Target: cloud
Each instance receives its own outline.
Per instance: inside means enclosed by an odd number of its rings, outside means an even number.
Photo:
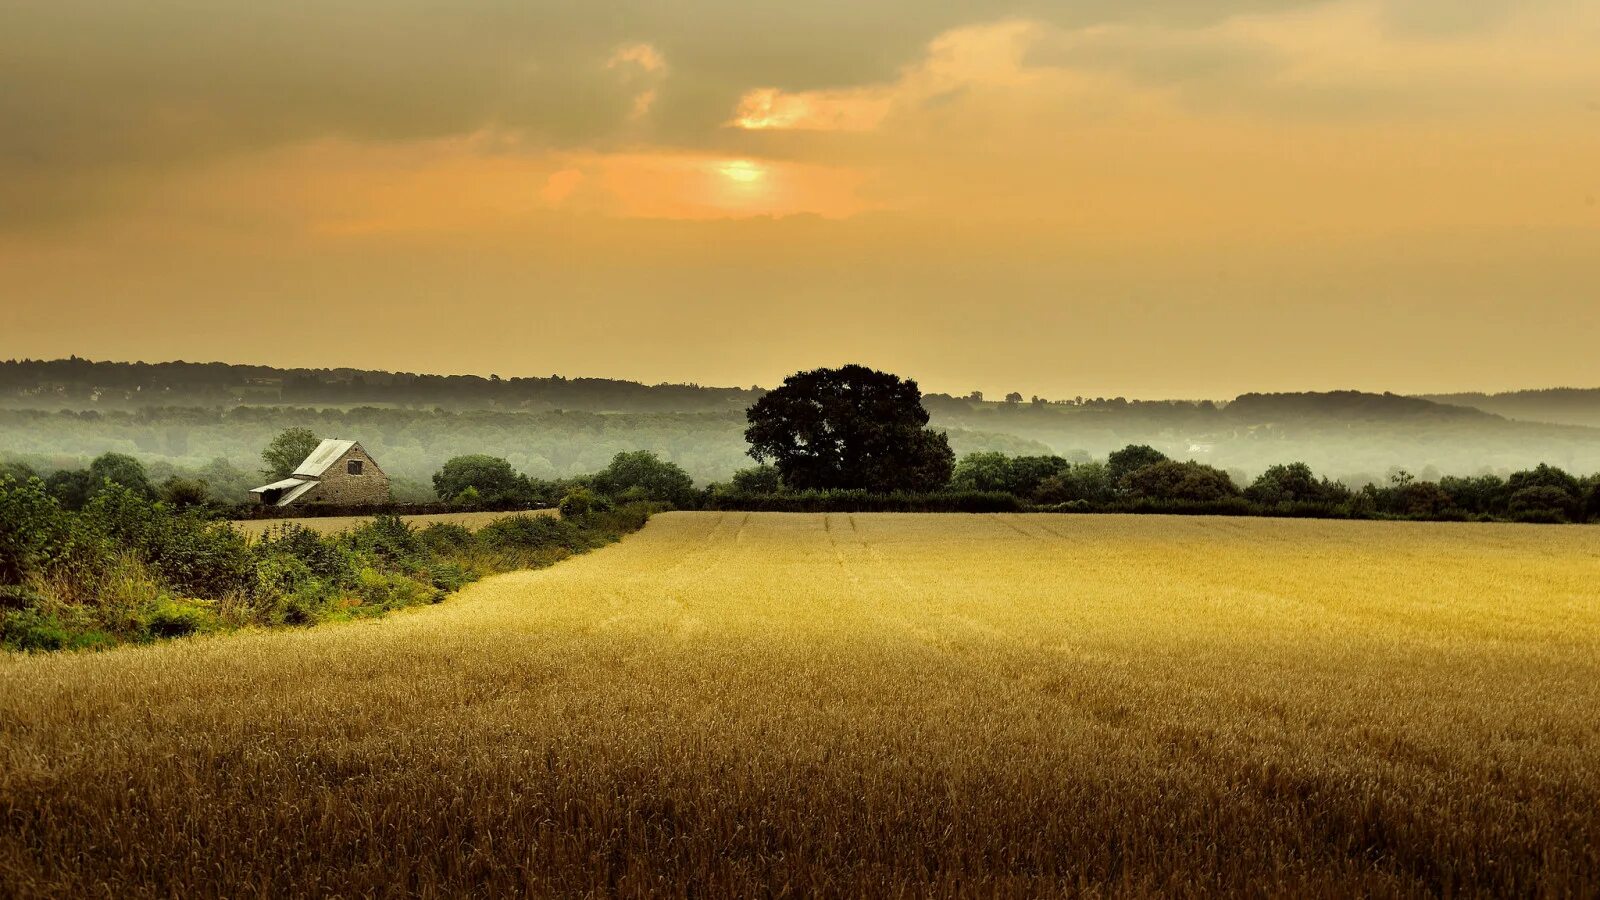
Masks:
[[[1014,128],[1002,118],[1026,109],[1046,136],[1069,123],[1168,102],[1209,114],[1244,114],[1287,121],[1516,110],[1593,102],[1595,32],[1592,0],[1091,0],[1067,4],[1038,0],[888,0],[867,4],[835,0],[779,5],[717,0],[680,4],[627,0],[604,4],[467,0],[396,5],[363,0],[338,4],[58,0],[9,8],[0,41],[0,230],[52,226],[122,208],[164,182],[231,159],[329,140],[380,147],[495,132],[530,152],[627,153],[643,148],[707,156],[754,155],[873,164],[869,148],[800,141],[858,137],[894,128],[921,135],[962,115],[993,131]],[[977,99],[994,104],[987,116],[973,106]]]
[[[99,208],[93,194],[114,182],[149,178],[229,157],[327,137],[375,143],[434,139],[499,128],[551,148],[596,148],[649,141],[685,146],[714,145],[740,95],[763,84],[782,91],[825,91],[884,81],[917,58],[936,35],[962,25],[1026,13],[1091,21],[1150,17],[1191,22],[1226,13],[1239,4],[1213,0],[1093,0],[1070,7],[1024,0],[886,0],[868,4],[839,0],[773,5],[721,0],[672,5],[650,0],[585,3],[469,0],[411,3],[220,0],[204,3],[126,0],[54,0],[9,6],[0,38],[0,227],[55,219]]]

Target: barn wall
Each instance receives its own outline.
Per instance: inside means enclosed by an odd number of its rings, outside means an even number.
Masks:
[[[387,475],[381,473],[370,457],[360,447],[353,447],[335,461],[320,478],[320,485],[295,502],[316,502],[346,504],[375,504],[388,502],[390,498],[389,480]],[[357,476],[347,474],[347,462],[351,459],[361,459],[364,463],[364,474]]]

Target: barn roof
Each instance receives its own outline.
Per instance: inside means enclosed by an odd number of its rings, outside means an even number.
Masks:
[[[357,443],[353,441],[329,439],[323,439],[319,445],[292,474],[296,476],[315,478],[319,477],[335,462]]]
[[[266,485],[251,490],[250,493],[259,494],[278,489],[283,492],[272,505],[280,507],[285,506],[297,499],[319,483],[314,480],[291,477]]]

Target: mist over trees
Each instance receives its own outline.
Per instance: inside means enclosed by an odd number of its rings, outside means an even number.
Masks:
[[[452,457],[480,454],[506,459],[516,471],[548,481],[598,472],[618,453],[647,449],[683,468],[697,484],[726,481],[748,465],[745,410],[764,395],[760,389],[641,385],[602,379],[499,379],[464,376],[416,376],[345,369],[297,370],[215,364],[124,364],[61,360],[50,362],[0,362],[0,460],[24,463],[46,476],[58,471],[81,472],[93,458],[110,451],[140,459],[157,485],[172,477],[206,481],[214,499],[237,501],[263,478],[257,471],[263,445],[287,428],[303,428],[317,435],[361,440],[391,476],[397,500],[433,500],[433,474]],[[1270,467],[1300,460],[1322,476],[1351,485],[1382,484],[1402,468],[1427,481],[1510,474],[1544,462],[1572,472],[1600,471],[1600,429],[1520,421],[1474,409],[1389,394],[1248,394],[1228,402],[1083,397],[992,402],[973,392],[965,395],[923,394],[928,428],[944,434],[957,457],[982,450],[1017,457],[1105,458],[1128,445],[1144,445],[1172,460],[1192,460],[1228,472],[1241,487]],[[1579,406],[1587,391],[1524,392]],[[284,399],[301,395],[330,397],[307,406]]]

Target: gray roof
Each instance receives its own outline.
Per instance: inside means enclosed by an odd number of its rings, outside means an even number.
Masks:
[[[285,506],[302,496],[319,482],[312,479],[291,477],[266,485],[251,490],[250,493],[259,494],[274,490],[283,491],[273,505],[279,507]]]
[[[297,478],[287,478],[276,482],[256,488],[252,489],[250,493],[263,493],[270,490],[282,490],[294,487],[303,483],[303,479]]]
[[[355,445],[355,441],[324,439],[319,445],[292,474],[296,476],[318,478],[336,461]]]

